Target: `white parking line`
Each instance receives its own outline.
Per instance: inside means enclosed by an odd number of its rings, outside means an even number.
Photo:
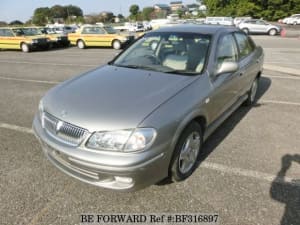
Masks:
[[[0,60],[0,63],[17,64],[24,64],[39,65],[43,65],[60,66],[73,66],[77,67],[75,66],[88,67],[96,67],[100,65],[98,64],[70,64],[58,63],[54,63],[38,62],[22,61],[14,61]]]
[[[0,79],[9,80],[15,81],[30,82],[39,83],[52,84],[56,84],[61,83],[57,81],[53,81],[37,80],[28,79],[16,78],[8,77],[0,76]]]
[[[299,65],[300,63],[296,62],[291,62],[277,61],[265,61],[265,63],[272,64],[279,64],[294,65]]]
[[[25,127],[23,127],[11,124],[4,123],[0,123],[0,128],[3,128],[16,131],[26,133],[33,134],[33,130],[29,128]]]
[[[278,104],[291,105],[300,106],[300,103],[294,102],[285,101],[269,100],[259,100],[258,103],[267,103]]]
[[[57,53],[57,52],[52,54],[50,53],[43,53],[39,54],[35,53],[34,56],[44,56],[53,57],[57,58],[57,56],[62,57],[82,57],[83,55],[79,53],[74,54],[70,53]],[[106,59],[107,61],[107,54],[111,54],[111,57],[114,57],[117,53],[118,52],[112,53],[109,52],[105,54],[104,55],[102,51],[102,54],[95,52],[90,52],[90,55],[88,55],[89,53],[88,54],[84,53],[85,54],[84,57],[85,59],[89,58],[96,59]],[[16,57],[20,56],[19,59],[24,59],[24,56],[20,55],[14,56],[16,55],[9,55],[15,58],[8,58],[6,55],[6,58],[3,54],[4,57],[3,58],[1,54],[0,57],[0,59],[3,60],[12,59],[16,59]],[[94,55],[97,54],[96,56]]]
[[[294,179],[289,177],[281,178],[277,178],[274,175],[253,170],[249,170],[241,168],[231,167],[217,163],[203,161],[200,165],[200,167],[220,172],[227,174],[246,177],[253,178],[264,181],[271,182],[275,181],[276,182],[286,184],[284,183],[288,182],[293,185],[300,186],[300,183],[293,183]],[[0,128],[3,128],[20,132],[33,134],[33,130],[29,128],[10,124],[2,123],[0,123]]]
[[[262,77],[276,78],[279,79],[287,79],[296,80],[300,80],[300,79],[299,75],[298,77],[292,75],[280,76],[271,75],[263,74]]]
[[[293,181],[294,179],[295,178],[287,177],[283,177],[277,178],[274,175],[257,171],[244,169],[240,168],[231,167],[224,165],[216,163],[208,162],[201,162],[200,167],[209,169],[221,172],[228,174],[239,176],[241,176],[263,180],[268,182],[272,182],[274,181],[278,183],[284,183],[289,182],[287,183],[295,185],[300,187],[300,183],[298,181],[297,183]]]

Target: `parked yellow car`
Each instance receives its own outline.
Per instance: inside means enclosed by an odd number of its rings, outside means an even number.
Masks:
[[[47,37],[38,35],[38,33],[36,33],[30,30],[28,30],[24,28],[20,28],[16,27],[17,28],[3,27],[5,28],[0,28],[0,49],[20,49],[24,52],[29,52],[34,49],[48,49],[49,47],[50,41]]]
[[[112,47],[115,49],[119,49],[125,46],[134,40],[134,36],[131,36],[118,34],[116,30],[110,26],[89,25],[85,25],[80,28],[76,33],[70,33],[68,34],[68,38],[73,45],[77,45],[79,49],[83,49],[86,47],[97,47],[95,46],[104,47]]]

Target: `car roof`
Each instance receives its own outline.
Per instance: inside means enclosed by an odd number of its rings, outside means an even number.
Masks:
[[[189,24],[186,24],[182,25],[176,25],[165,27],[163,27],[153,31],[154,32],[175,32],[190,33],[209,34],[211,35],[217,33],[224,31],[222,32],[227,32],[238,31],[238,29],[234,27],[229,26],[215,25]]]

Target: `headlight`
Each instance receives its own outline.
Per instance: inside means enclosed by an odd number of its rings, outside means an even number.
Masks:
[[[121,40],[123,42],[125,42],[129,40],[129,37],[122,37]]]
[[[134,130],[125,130],[106,132],[97,132],[92,135],[89,139],[87,143],[87,147],[89,148],[101,150],[121,151],[128,152],[137,151],[142,150],[151,145],[156,137],[156,133],[155,129],[151,128],[139,128]]]

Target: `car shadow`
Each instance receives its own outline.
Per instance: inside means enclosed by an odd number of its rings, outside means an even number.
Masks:
[[[221,124],[210,136],[205,142],[202,147],[202,148],[196,168],[200,166],[203,161],[214,151],[216,147],[222,143],[222,142],[230,133],[246,114],[250,111],[252,107],[260,107],[264,104],[259,103],[259,99],[264,95],[271,85],[271,79],[270,79],[266,77],[261,77],[259,83],[259,85],[256,97],[256,103],[249,107],[247,107],[241,106]],[[166,178],[158,183],[158,185],[163,185],[172,183],[173,182],[169,179],[171,178]]]
[[[286,179],[286,174],[290,167],[292,166],[292,162],[296,162],[296,163],[300,164],[300,154],[291,155],[287,154],[282,157],[281,162],[281,168],[277,174],[276,178],[272,182],[270,190],[270,196],[275,200],[281,203],[285,203],[285,209],[284,214],[281,220],[281,225],[296,225],[300,224],[300,180],[290,180],[292,181]]]

